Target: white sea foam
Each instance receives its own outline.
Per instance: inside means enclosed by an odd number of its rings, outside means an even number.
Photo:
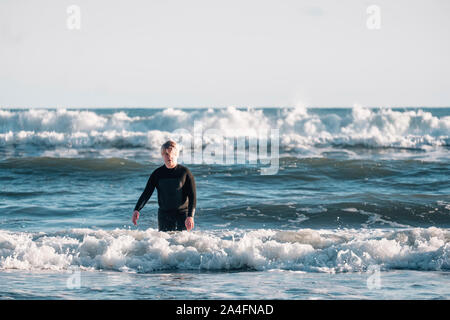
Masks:
[[[195,122],[201,123],[203,130],[215,129],[225,137],[245,136],[250,137],[277,127],[280,131],[280,145],[284,150],[308,153],[315,147],[323,148],[345,146],[389,147],[419,149],[429,151],[430,148],[450,145],[450,116],[441,117],[433,116],[431,112],[421,110],[397,111],[389,109],[371,109],[355,106],[349,116],[341,117],[336,114],[319,114],[310,112],[306,108],[282,109],[275,115],[268,116],[262,109],[251,109],[243,110],[232,107],[221,109],[195,110],[191,111],[169,108],[145,117],[133,117],[122,111],[111,114],[102,114],[91,111],[58,109],[58,110],[35,109],[15,111],[0,110],[0,146],[25,145],[74,148],[103,147],[122,148],[139,147],[158,149],[163,140],[169,138],[176,129],[192,130]],[[205,143],[215,143],[213,136],[205,135]]]
[[[391,230],[374,229],[320,230],[305,229],[296,231],[268,230],[246,230],[165,233],[150,229],[143,231],[122,229],[110,230],[75,229],[49,234],[16,232],[0,230],[0,270],[16,269],[27,270],[66,270],[74,268],[98,270],[113,270],[125,272],[148,272],[171,269],[190,270],[219,270],[224,271],[236,269],[281,270],[312,272],[329,272],[366,271],[370,266],[377,265],[383,270],[395,269],[428,270],[450,270],[450,230],[432,227],[427,229],[419,228]]]

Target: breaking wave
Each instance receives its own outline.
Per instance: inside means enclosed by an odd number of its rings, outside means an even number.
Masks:
[[[372,148],[393,148],[425,150],[436,147],[450,147],[450,116],[435,116],[430,112],[419,109],[401,111],[389,109],[371,109],[360,107],[354,107],[345,114],[336,112],[318,113],[305,108],[265,109],[240,109],[233,107],[222,109],[201,109],[187,110],[170,108],[162,110],[153,110],[139,113],[134,110],[135,116],[129,111],[108,112],[91,110],[44,109],[12,110],[0,109],[0,148],[16,147],[45,149],[64,148],[76,150],[90,148],[145,148],[156,151],[162,143],[169,138],[179,139],[180,135],[173,133],[178,129],[185,129],[192,133],[195,122],[201,124],[203,131],[213,129],[221,133],[223,137],[253,137],[262,132],[267,134],[272,129],[279,129],[280,147],[284,152],[306,153],[313,147],[324,148],[328,147],[339,148],[353,147]],[[214,139],[205,134],[203,138],[205,143],[214,143]]]
[[[205,232],[179,232],[167,233],[149,229],[144,231],[120,229],[110,230],[75,229],[52,233],[29,233],[0,230],[0,270],[16,269],[25,270],[68,270],[76,268],[83,270],[109,270],[144,273],[162,270],[267,270],[278,269],[311,272],[363,272],[375,265],[382,270],[399,269],[422,270],[450,270],[450,230],[433,227],[393,230],[369,229],[321,230],[306,229],[295,231],[269,230]]]

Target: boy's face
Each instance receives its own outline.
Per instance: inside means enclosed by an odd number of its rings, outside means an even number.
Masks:
[[[169,149],[164,149],[162,152],[162,156],[164,160],[166,166],[170,168],[175,166],[177,163],[177,154],[176,150],[172,148],[167,148]]]

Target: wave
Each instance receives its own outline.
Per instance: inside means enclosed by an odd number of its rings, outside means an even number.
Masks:
[[[332,177],[338,174],[342,174],[342,178],[352,179],[359,178],[363,175],[373,177],[385,177],[395,175],[400,173],[404,174],[405,167],[408,167],[412,173],[427,165],[434,169],[443,171],[447,170],[447,164],[425,162],[421,160],[407,159],[399,160],[399,163],[391,163],[372,160],[349,159],[306,158],[286,157],[280,157],[279,161],[279,165],[284,168],[283,178],[287,180],[291,179],[312,181],[320,179],[317,177],[309,176],[310,170],[317,171]],[[23,168],[33,169],[44,168],[48,169],[69,168],[73,168],[97,170],[113,170],[123,168],[136,169],[145,168],[151,159],[146,159],[145,164],[139,161],[116,157],[100,158],[54,157],[43,156],[39,157],[15,157],[3,159],[0,163],[0,168],[8,169]],[[256,165],[234,166],[232,172],[234,176],[245,175],[247,176],[249,172],[257,172],[258,168]],[[225,165],[216,165],[214,172],[225,176],[230,175],[230,166]],[[210,173],[210,168],[195,164],[191,165],[199,170],[205,169],[200,173]],[[162,159],[159,156],[155,164],[163,165]],[[279,179],[274,176],[266,179]],[[245,177],[250,179],[253,177]]]
[[[112,171],[117,172],[118,170],[123,171],[133,171],[141,169],[146,166],[138,162],[121,158],[65,158],[43,157],[24,157],[22,158],[8,158],[0,161],[0,168],[9,169],[18,169],[43,170],[48,173],[54,171],[70,172],[74,171]]]
[[[428,203],[424,203],[420,196],[409,195],[406,199],[386,200],[382,198],[389,198],[380,194],[367,195],[363,193],[349,195],[348,198],[353,197],[353,202],[336,199],[328,200],[327,204],[307,203],[296,203],[292,201],[285,204],[254,204],[234,205],[219,209],[198,209],[203,221],[213,224],[219,224],[227,223],[228,228],[244,225],[248,226],[253,224],[259,226],[263,224],[268,226],[289,227],[310,227],[315,228],[334,227],[338,226],[343,227],[363,228],[378,227],[386,228],[430,226],[438,225],[442,227],[450,227],[450,203],[442,200],[442,196],[428,196]],[[363,198],[359,203],[358,198]],[[217,198],[222,199],[221,194]],[[369,205],[366,201],[370,201]]]
[[[144,231],[120,229],[110,230],[74,229],[52,233],[28,233],[0,230],[0,270],[18,269],[25,270],[68,270],[76,268],[82,270],[112,270],[124,272],[151,272],[161,270],[215,270],[219,271],[240,270],[271,270],[276,269],[334,273],[339,272],[363,272],[376,265],[382,270],[402,269],[419,270],[450,270],[450,230],[432,227],[426,229],[418,228],[398,230],[367,229],[363,230],[319,230],[305,229],[296,231],[268,230],[208,232],[179,232],[167,233],[149,229]]]
[[[133,116],[123,111],[108,113],[97,111],[70,110],[62,109],[53,110],[41,109],[19,110],[0,110],[0,148],[28,146],[46,149],[61,147],[72,149],[95,148],[146,148],[152,150],[158,150],[161,144],[170,137],[180,141],[183,134],[176,134],[175,130],[183,129],[193,133],[194,124],[201,125],[204,134],[203,138],[205,145],[218,143],[213,134],[204,131],[213,129],[224,137],[254,137],[261,133],[268,133],[272,129],[278,129],[281,150],[287,152],[308,154],[312,147],[355,148],[396,148],[428,151],[430,147],[450,147],[450,116],[439,117],[421,109],[400,111],[389,109],[371,109],[360,107],[354,107],[346,113],[330,112],[313,112],[305,108],[290,108],[265,110],[249,108],[245,110],[232,107],[224,109],[183,110],[170,108],[162,110],[142,111],[140,115]]]
[[[263,227],[287,229],[298,228],[386,228],[424,227],[439,226],[445,228],[450,227],[450,202],[439,195],[410,195],[387,200],[388,196],[377,194],[366,196],[366,193],[348,195],[354,199],[347,201],[330,196],[331,200],[320,204],[315,200],[310,202],[302,201],[283,201],[279,204],[269,203],[258,203],[258,195],[249,202],[248,193],[233,195],[234,202],[239,204],[227,205],[220,208],[205,206],[197,209],[197,214],[202,223],[203,227],[214,230],[226,228],[230,229],[243,227],[255,229]],[[110,226],[115,227],[123,226],[123,222],[129,219],[128,214],[130,207],[134,206],[136,199],[129,197],[122,197],[120,201],[110,203],[110,206],[102,208],[95,204],[80,204],[76,207],[64,208],[56,208],[49,204],[43,203],[36,192],[0,192],[5,203],[0,213],[3,225],[14,228],[14,217],[20,217],[27,220],[27,227],[34,228],[39,228],[48,223],[56,225],[79,226],[81,222],[72,219],[84,219],[83,225],[94,224],[101,227]],[[59,198],[78,195],[67,190],[45,193],[46,197],[50,196]],[[215,193],[218,203],[225,203],[230,197],[229,193]],[[150,207],[144,210],[144,215],[151,220],[155,219],[156,211]],[[58,220],[46,221],[49,216]],[[32,197],[34,205],[27,204]],[[49,202],[54,205],[54,200]]]

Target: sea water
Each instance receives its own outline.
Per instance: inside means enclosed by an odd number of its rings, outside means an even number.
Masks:
[[[449,299],[450,293],[450,108],[370,108],[327,109],[284,108],[230,108],[216,109],[0,109],[0,299],[393,299]],[[137,227],[130,222],[133,209],[152,171],[163,164],[158,149],[169,138],[180,140],[184,138],[175,132],[195,132],[194,123],[200,123],[204,132],[201,148],[192,149],[205,161],[197,163],[184,157],[182,162],[194,175],[197,187],[197,206],[194,231],[188,232],[157,232],[157,191],[142,210]],[[260,171],[267,165],[257,161],[211,162],[204,150],[223,141],[206,135],[209,128],[227,138],[250,139],[256,130],[269,132],[276,128],[279,137],[276,174],[265,175]],[[243,159],[251,159],[253,150],[248,149]]]

